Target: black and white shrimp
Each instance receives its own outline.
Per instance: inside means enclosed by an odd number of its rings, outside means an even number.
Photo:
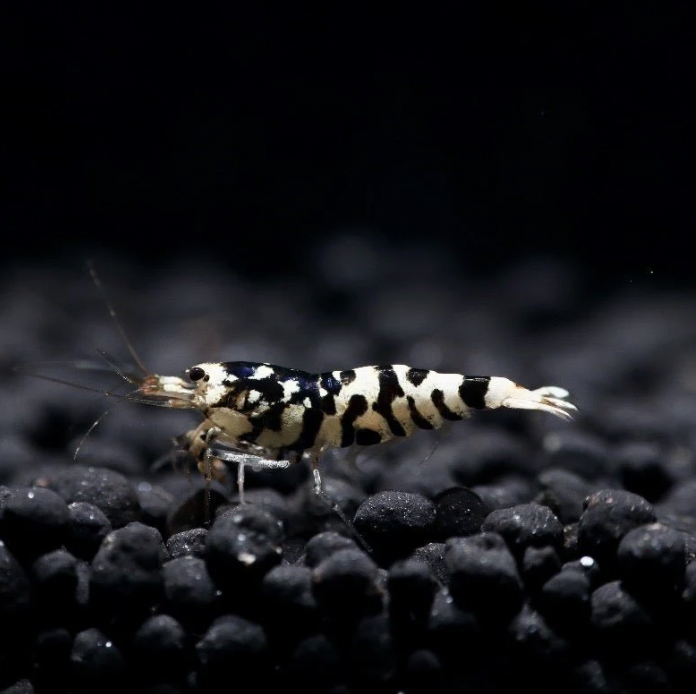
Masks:
[[[98,350],[113,371],[135,389],[125,395],[88,387],[84,388],[125,399],[170,408],[196,410],[204,417],[200,424],[176,439],[182,450],[194,458],[207,483],[215,477],[224,477],[225,463],[236,464],[240,503],[244,501],[244,467],[282,469],[305,457],[311,463],[315,492],[324,498],[318,464],[326,449],[374,445],[414,434],[417,430],[440,429],[446,422],[466,419],[473,410],[493,410],[501,407],[543,411],[568,420],[577,408],[567,401],[568,391],[552,385],[530,390],[504,377],[462,375],[400,365],[376,365],[316,373],[264,363],[243,361],[199,363],[184,371],[186,377],[154,375],[147,370],[120,323],[91,262],[87,264],[96,288],[101,292],[111,316],[141,374],[123,372],[103,350]],[[35,373],[39,377],[73,386],[77,384]],[[90,428],[88,435],[101,420],[101,416]]]
[[[569,394],[562,388],[550,386],[529,390],[504,377],[490,376],[467,376],[399,365],[380,365],[314,374],[300,370],[263,363],[238,361],[195,364],[185,372],[186,377],[150,375],[141,380],[136,393],[137,400],[167,407],[199,410],[204,420],[180,438],[183,449],[194,457],[208,482],[222,466],[220,462],[237,464],[240,502],[244,497],[244,468],[284,468],[304,457],[311,462],[315,491],[321,495],[321,478],[318,465],[322,453],[330,448],[375,445],[400,437],[408,437],[420,429],[439,429],[447,421],[464,419],[474,410],[505,408],[537,410],[568,419],[576,407],[566,400]]]

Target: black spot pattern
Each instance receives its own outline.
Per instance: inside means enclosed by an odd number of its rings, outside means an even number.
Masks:
[[[271,405],[281,402],[285,400],[285,393],[282,384],[270,377],[261,379],[249,379],[245,384],[261,393],[260,397],[258,401],[264,403]]]
[[[340,377],[342,385],[346,386],[352,383],[356,379],[356,374],[355,370],[351,369],[351,370],[340,371]]]
[[[235,410],[244,411],[245,409],[244,404],[246,400],[245,393],[248,397],[248,392],[249,388],[241,381],[233,381],[227,386],[228,391],[213,407],[224,407]]]
[[[414,398],[408,395],[407,399],[410,416],[415,425],[420,428],[428,430],[434,428],[433,424],[424,417],[418,410],[415,404]]]
[[[332,372],[326,372],[318,375],[319,387],[326,391],[326,395],[322,396],[320,406],[322,411],[327,415],[335,415],[337,411],[336,407],[335,398],[342,390],[342,385],[340,381],[335,378]]]
[[[334,395],[328,394],[323,396],[321,402],[321,410],[327,415],[334,415],[337,413]]]
[[[406,378],[412,385],[416,387],[420,386],[422,382],[426,379],[430,371],[426,369],[410,368],[406,374]]]
[[[325,418],[337,416],[339,403],[345,404],[344,389],[357,379],[356,369],[341,371],[336,378],[335,371],[315,374],[293,369],[249,362],[228,362],[223,365],[232,380],[226,381],[228,391],[217,406],[230,407],[246,415],[253,429],[240,436],[239,441],[257,442],[264,431],[283,432],[285,410],[290,406],[302,406],[302,422],[295,439],[286,445],[287,451],[300,452],[314,447]],[[367,412],[370,408],[385,421],[392,436],[403,437],[411,427],[407,419],[400,421],[394,411],[394,402],[406,395],[393,365],[380,365],[372,367],[363,367],[369,379],[375,379],[378,387],[376,400],[369,405],[365,395],[358,393],[351,396],[340,418],[340,443],[333,439],[331,443],[345,447],[356,443],[360,445],[374,445],[391,437],[382,427],[356,429],[356,420]],[[437,428],[441,422],[428,420],[418,408],[419,399],[430,397],[441,419],[454,421],[463,419],[464,415],[450,409],[446,404],[443,390],[436,388],[431,390],[422,384],[432,372],[426,369],[409,368],[404,375],[407,383],[420,391],[406,397],[408,412],[399,415],[403,418],[408,416],[415,427],[427,430]],[[464,407],[484,409],[490,378],[480,376],[462,377],[457,390]],[[296,384],[288,394],[284,387],[290,381]],[[255,378],[261,367],[267,375]],[[296,436],[288,431],[284,438]]]
[[[318,433],[324,418],[324,414],[320,410],[311,408],[304,409],[302,420],[302,430],[297,440],[287,447],[291,450],[302,451],[310,448],[314,445]]]
[[[326,372],[319,375],[318,379],[321,387],[330,394],[334,396],[341,392],[342,387],[341,382],[334,377],[332,372]],[[351,380],[354,380],[355,376],[355,372],[353,371],[353,376]],[[349,373],[344,371],[341,375],[343,376],[343,373]]]
[[[221,365],[228,374],[238,379],[245,379],[253,376],[257,368],[263,365],[252,362],[226,362]]]
[[[223,381],[229,391],[212,407],[227,407],[250,415],[256,410],[279,404],[303,404],[306,399],[310,401],[311,407],[321,408],[321,401],[318,390],[318,377],[305,371],[251,362],[226,362],[221,365],[229,375],[237,378]],[[260,396],[252,402],[248,402],[248,396],[242,399],[238,396],[245,391],[259,391]],[[289,381],[297,383],[297,390],[287,398],[283,385]],[[256,379],[255,375],[260,367],[272,368],[272,374]]]
[[[392,405],[394,400],[398,397],[403,397],[404,393],[393,367],[389,365],[375,367],[379,373],[379,393],[376,402],[373,403],[372,409],[383,417],[386,421],[391,431],[394,436],[405,436],[406,433],[402,425],[396,418],[394,414]]]
[[[355,434],[354,423],[356,419],[367,411],[368,405],[366,398],[362,395],[354,394],[350,399],[347,407],[341,419],[341,426],[342,432],[341,447],[349,446],[355,442]]]
[[[263,417],[248,418],[252,426],[251,430],[240,435],[238,440],[250,443],[255,443],[263,431],[267,429]]]
[[[282,416],[287,407],[287,403],[279,403],[258,416],[251,418],[251,421],[253,425],[259,424],[262,429],[266,429],[277,432],[281,430],[283,425]]]
[[[294,442],[287,447],[291,451],[300,451],[313,446],[324,417],[322,409],[322,399],[319,394],[319,377],[303,371],[253,362],[228,362],[221,364],[231,379],[223,382],[229,391],[213,407],[226,407],[244,414],[253,428],[238,437],[241,442],[256,443],[265,431],[282,432],[284,425],[283,414],[290,405],[300,405],[304,407],[301,431]],[[293,392],[286,394],[284,384],[290,381],[297,384]],[[273,370],[260,378],[255,377],[261,367],[266,374],[268,369]],[[335,390],[337,382],[334,378],[330,387]]]
[[[463,419],[461,415],[455,413],[447,407],[444,401],[444,394],[442,390],[438,389],[434,389],[432,392],[431,397],[433,403],[442,417],[447,420],[456,421]]]
[[[481,409],[485,409],[485,396],[487,392],[490,380],[490,377],[474,376],[464,378],[459,388],[459,394],[464,403],[470,408]]]

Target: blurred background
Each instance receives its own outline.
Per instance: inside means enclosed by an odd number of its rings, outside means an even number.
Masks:
[[[680,288],[692,284],[693,156],[694,47],[685,3],[525,3],[521,5],[473,2],[451,11],[433,8],[376,9],[365,15],[344,4],[311,7],[249,3],[182,11],[146,4],[135,10],[97,5],[73,9],[54,3],[24,3],[4,8],[0,34],[3,103],[1,127],[3,268],[40,260],[66,265],[94,254],[125,258],[130,266],[154,269],[177,257],[199,268],[212,263],[255,278],[330,273],[344,238],[365,237],[379,250],[373,262],[408,246],[414,249],[402,271],[415,280],[426,275],[429,252],[447,256],[450,272],[483,278],[525,258],[558,258],[573,265],[599,293],[609,284],[636,283]]]

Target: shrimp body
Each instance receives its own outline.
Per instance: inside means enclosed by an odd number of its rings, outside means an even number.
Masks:
[[[380,365],[314,374],[300,370],[253,362],[200,363],[187,370],[188,381],[178,377],[148,376],[139,391],[142,396],[165,400],[166,406],[198,409],[204,417],[203,422],[184,436],[184,446],[201,462],[210,458],[262,467],[280,467],[279,460],[290,457],[297,459],[306,453],[314,467],[316,484],[320,484],[317,463],[322,452],[331,447],[368,446],[411,435],[420,429],[438,429],[447,421],[465,419],[472,411],[504,407],[544,411],[567,419],[575,407],[564,399],[569,395],[564,389],[551,386],[529,390],[503,377],[449,374],[401,365]]]
[[[240,502],[243,498],[244,467],[283,468],[304,456],[310,460],[313,470],[315,492],[322,494],[318,462],[322,453],[331,447],[368,446],[411,435],[420,429],[438,429],[447,421],[464,419],[474,410],[496,409],[502,407],[543,411],[568,420],[576,407],[566,400],[569,394],[565,389],[553,386],[529,390],[504,377],[490,376],[468,376],[400,365],[377,365],[315,374],[300,370],[263,363],[242,361],[198,363],[185,371],[186,378],[153,374],[146,369],[120,323],[92,264],[88,263],[93,281],[103,295],[108,309],[138,369],[138,374],[123,371],[105,351],[98,350],[104,360],[133,390],[126,395],[84,387],[88,390],[162,407],[198,410],[203,418],[199,425],[177,438],[184,450],[194,456],[208,483],[214,475],[224,476],[224,462],[237,463]],[[34,374],[50,381],[77,386],[61,379]],[[102,420],[103,414],[92,426],[86,435]]]

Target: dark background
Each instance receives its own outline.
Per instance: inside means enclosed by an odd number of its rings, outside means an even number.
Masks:
[[[2,69],[2,194],[3,264],[38,256],[56,262],[100,250],[124,255],[131,261],[155,266],[173,256],[222,263],[251,274],[313,271],[312,249],[319,240],[352,228],[385,239],[384,251],[409,238],[446,249],[470,273],[484,272],[532,254],[571,257],[599,283],[650,274],[652,281],[681,286],[692,282],[693,164],[694,41],[687,3],[466,3],[449,12],[426,7],[359,14],[348,3],[307,10],[295,5],[229,4],[226,9],[150,5],[131,10],[97,3],[74,11],[52,3],[16,3],[0,22]]]

